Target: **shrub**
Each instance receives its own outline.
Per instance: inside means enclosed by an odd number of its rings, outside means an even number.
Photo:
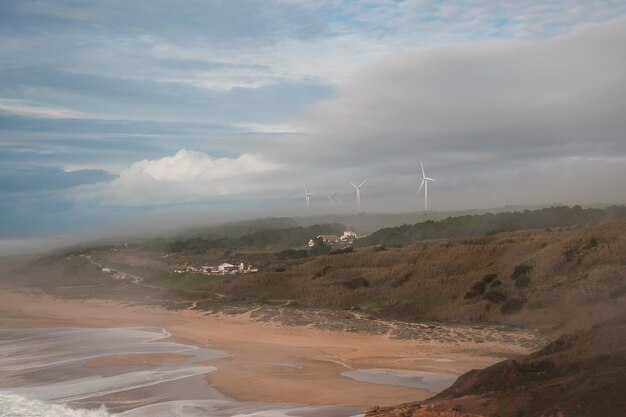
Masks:
[[[286,268],[284,267],[277,267],[275,270],[275,272],[285,272],[286,270]]]
[[[511,275],[512,280],[516,280],[521,277],[529,274],[532,269],[532,267],[528,265],[521,264],[516,266],[512,274]]]
[[[476,297],[483,294],[485,292],[486,286],[485,282],[483,281],[479,281],[474,283],[469,291],[465,294],[464,298],[467,299]]]
[[[331,250],[331,246],[325,243],[324,243],[322,238],[318,237],[318,238],[313,239],[315,243],[313,247],[312,247],[310,251],[311,255],[316,256],[326,254],[330,252]]]
[[[322,268],[322,269],[318,271],[314,274],[313,279],[320,278],[327,274],[331,269],[331,265],[327,265]]]
[[[499,291],[493,290],[484,294],[483,298],[487,300],[492,303],[498,303],[506,301],[508,297],[503,293]]]
[[[348,246],[348,247],[341,249],[336,249],[331,251],[330,254],[331,255],[336,255],[350,253],[354,252],[354,250],[352,246]]]
[[[491,274],[487,274],[482,278],[482,282],[487,283],[489,283],[493,281],[497,276],[497,274],[493,273],[489,273]]]
[[[396,277],[392,282],[392,288],[396,288],[403,285],[405,283],[410,280],[411,276],[411,273],[406,273],[404,274]]]
[[[481,295],[471,290],[465,293],[467,294],[464,295],[464,299],[469,299],[474,298],[479,295]]]
[[[591,249],[597,246],[598,245],[598,241],[596,237],[592,237],[587,244],[583,249]]]
[[[350,289],[355,289],[363,287],[365,288],[369,287],[369,283],[370,284],[368,280],[362,277],[358,277],[343,283],[343,286]]]
[[[491,286],[492,288],[501,286],[502,285],[502,281],[498,279],[494,280],[491,284]]]
[[[515,298],[513,298],[508,300],[502,305],[500,309],[502,314],[511,314],[521,310],[525,302],[523,300]]]
[[[529,275],[532,270],[532,266],[521,264],[516,266],[512,274],[511,273],[511,277],[515,282],[515,286],[519,288],[525,288],[529,286],[530,282],[530,277]]]
[[[375,252],[379,252],[387,250],[385,249],[387,248],[383,245],[375,245],[377,246],[373,246],[375,247],[373,248]]]
[[[519,288],[525,288],[529,286],[531,280],[529,276],[528,275],[524,275],[516,280],[515,282],[515,286]]]

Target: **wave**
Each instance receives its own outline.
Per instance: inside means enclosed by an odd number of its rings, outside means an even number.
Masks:
[[[197,400],[175,401],[141,407],[118,414],[109,413],[104,407],[97,409],[74,409],[62,404],[53,404],[13,393],[0,391],[0,416],[5,417],[150,417],[154,416],[167,417],[204,417],[208,416],[221,417],[286,417],[324,415],[336,415],[336,407],[322,407],[259,403],[244,403],[220,400]],[[352,414],[352,417],[363,417],[363,414]]]
[[[164,339],[170,334],[159,328],[122,328],[106,329],[54,328],[50,329],[5,329],[0,340],[0,417],[238,417],[306,417],[310,416],[343,417],[358,414],[362,409],[353,407],[320,407],[301,405],[235,401],[225,396],[208,384],[203,376],[217,369],[212,366],[204,365],[205,361],[229,356],[226,352],[176,343]],[[186,355],[186,359],[176,363],[153,365],[139,363],[101,368],[85,366],[91,358],[123,354],[146,354],[150,353],[174,353]],[[190,392],[199,399],[188,399]]]
[[[0,416],[7,417],[113,417],[117,414],[111,414],[104,408],[94,410],[78,409],[73,409],[65,405],[47,403],[43,401],[12,393],[0,391]]]

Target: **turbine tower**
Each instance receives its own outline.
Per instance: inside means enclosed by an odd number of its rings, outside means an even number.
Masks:
[[[305,192],[305,197],[307,214],[308,214],[310,205],[310,197],[314,194],[311,192],[309,192],[305,184],[304,188]]]
[[[431,181],[435,181],[435,179],[427,177],[426,177],[424,169],[423,164],[424,163],[420,162],[422,173],[422,178],[423,178],[420,186],[418,190],[418,197],[422,188],[424,188],[425,203],[425,207],[424,210],[428,212],[428,192],[427,194],[428,186],[428,182]]]
[[[357,208],[357,213],[361,212],[360,211],[360,190],[363,185],[367,180],[368,179],[364,179],[358,186],[352,182],[350,180],[350,184],[354,187],[356,192]]]
[[[337,201],[337,193],[335,192],[331,194],[327,194],[328,200],[329,198],[329,204],[332,208],[333,203],[336,203]]]

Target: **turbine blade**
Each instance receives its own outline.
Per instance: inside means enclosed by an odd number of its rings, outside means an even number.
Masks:
[[[358,188],[353,182],[349,181],[349,182],[355,189],[359,189]]]
[[[427,178],[429,177],[425,178],[427,181],[437,181],[435,179],[431,178]]]
[[[419,194],[420,192],[423,187],[425,182],[426,182],[425,178],[421,183],[421,184],[417,192],[419,196]]]
[[[358,188],[362,188],[361,187],[367,180],[368,179],[364,179],[359,185]]]
[[[425,176],[425,173],[424,169],[423,164],[424,163],[420,162],[422,172],[423,178],[427,178]]]

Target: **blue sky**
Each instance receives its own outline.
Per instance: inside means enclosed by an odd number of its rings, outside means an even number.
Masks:
[[[415,192],[419,160],[423,159],[440,183],[432,187],[432,206],[440,210],[513,204],[625,202],[618,180],[624,173],[623,76],[623,56],[625,2],[605,1],[506,2],[470,1],[242,1],[19,1],[0,2],[0,235],[62,233],[89,230],[127,230],[130,223],[146,228],[165,219],[173,224],[265,215],[301,215],[303,206],[302,188],[305,183],[315,191],[313,214],[328,211],[326,192],[351,193],[346,181],[369,177],[363,208],[372,211],[417,210],[420,206]],[[603,175],[607,182],[591,191],[585,181],[593,175]],[[353,211],[349,194],[337,211]],[[523,181],[528,170],[546,177]]]

